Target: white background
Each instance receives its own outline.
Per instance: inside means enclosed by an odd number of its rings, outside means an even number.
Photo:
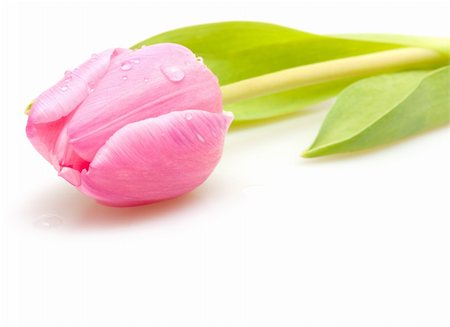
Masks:
[[[52,167],[39,156],[26,139],[24,108],[31,99],[58,80],[66,69],[74,68],[93,53],[109,47],[127,47],[151,35],[181,26],[225,20],[253,20],[277,23],[316,33],[382,32],[449,36],[449,6],[442,2],[335,2],[198,2],[122,3],[102,2],[54,3],[1,1],[0,115],[1,149],[0,292],[0,325],[8,327],[125,326],[403,326],[449,326],[449,239],[450,151],[449,128],[445,127],[374,151],[314,160],[303,159],[298,156],[313,140],[332,102],[306,110],[301,114],[248,128],[232,129],[227,138],[222,161],[206,183],[190,194],[175,200],[139,208],[115,209],[101,206],[81,194],[56,175]],[[42,219],[61,222],[46,229]]]

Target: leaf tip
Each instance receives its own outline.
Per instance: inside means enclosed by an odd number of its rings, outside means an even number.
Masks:
[[[35,100],[34,100],[30,102],[25,109],[24,112],[25,115],[29,115]]]
[[[301,153],[300,156],[303,158],[310,158],[317,157],[317,156],[316,152],[312,149],[311,148]]]

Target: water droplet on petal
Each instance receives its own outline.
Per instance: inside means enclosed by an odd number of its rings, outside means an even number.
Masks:
[[[139,64],[140,63],[140,59],[138,58],[134,59],[133,60],[134,65],[135,64]]]
[[[186,120],[192,120],[193,117],[192,114],[188,113],[185,115]]]
[[[94,91],[94,86],[95,86],[93,82],[89,82],[88,85],[88,92],[91,93]]]
[[[197,56],[196,58],[198,62],[203,64],[204,63],[204,59],[200,56]]]
[[[127,62],[123,62],[121,65],[121,70],[124,71],[129,71],[132,67],[129,61],[125,61]]]
[[[64,92],[67,91],[68,87],[67,85],[62,85],[61,87],[60,85],[60,90]]]
[[[63,221],[58,215],[50,214],[43,214],[45,215],[41,215],[34,223],[34,227],[41,229],[46,230],[54,229],[59,227],[62,225]]]
[[[149,78],[144,78],[144,82],[147,82],[145,83],[149,82]]]
[[[205,142],[205,140],[203,136],[201,134],[197,133],[196,135],[198,140],[203,143]]]
[[[70,71],[66,71],[64,74],[64,81],[67,82],[71,80],[72,80],[73,76],[72,77],[72,72]]]
[[[128,76],[124,75],[123,77],[122,75],[122,80],[127,80],[128,78]]]
[[[160,67],[162,72],[170,81],[175,82],[179,82],[183,80],[185,75],[184,74],[184,73],[179,67],[171,65],[164,65]]]

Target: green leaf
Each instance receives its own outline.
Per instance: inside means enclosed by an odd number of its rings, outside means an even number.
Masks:
[[[252,22],[224,22],[218,23],[192,26],[174,30],[154,36],[133,46],[133,48],[164,42],[170,42],[182,44],[204,59],[205,64],[216,74],[222,86],[245,79],[297,66],[398,48],[404,46],[387,43],[353,40],[311,34],[293,29],[271,24]],[[354,80],[347,79],[328,83],[321,85],[310,86],[253,99],[243,101],[226,106],[225,109],[233,112],[235,116],[235,121],[267,118],[292,113],[306,106],[322,101],[335,95]]]
[[[340,94],[325,120],[314,143],[302,156],[306,157],[314,157],[347,152],[362,150],[388,143],[446,124],[450,121],[449,91],[450,65],[433,71],[411,71],[377,76],[361,80],[351,85]]]
[[[426,48],[433,49],[442,53],[450,57],[450,39],[442,37],[431,37],[415,36],[407,35],[385,34],[341,34],[336,36],[336,37],[349,39],[354,40],[359,40],[389,43],[400,45],[415,47],[421,47]]]
[[[24,113],[27,115],[30,113],[32,106],[34,102],[34,100],[30,102],[26,107]]]

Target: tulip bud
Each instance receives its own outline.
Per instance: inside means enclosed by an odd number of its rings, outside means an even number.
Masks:
[[[60,175],[82,192],[104,204],[116,206],[128,206],[145,204],[176,197],[192,190],[205,181],[217,164],[221,156],[226,133],[233,118],[231,114],[223,113],[220,88],[216,76],[188,49],[178,44],[158,44],[134,51],[126,49],[111,49],[98,54],[71,72],[67,72],[62,80],[39,96],[32,105],[26,129],[28,137],[39,153],[53,165]]]

